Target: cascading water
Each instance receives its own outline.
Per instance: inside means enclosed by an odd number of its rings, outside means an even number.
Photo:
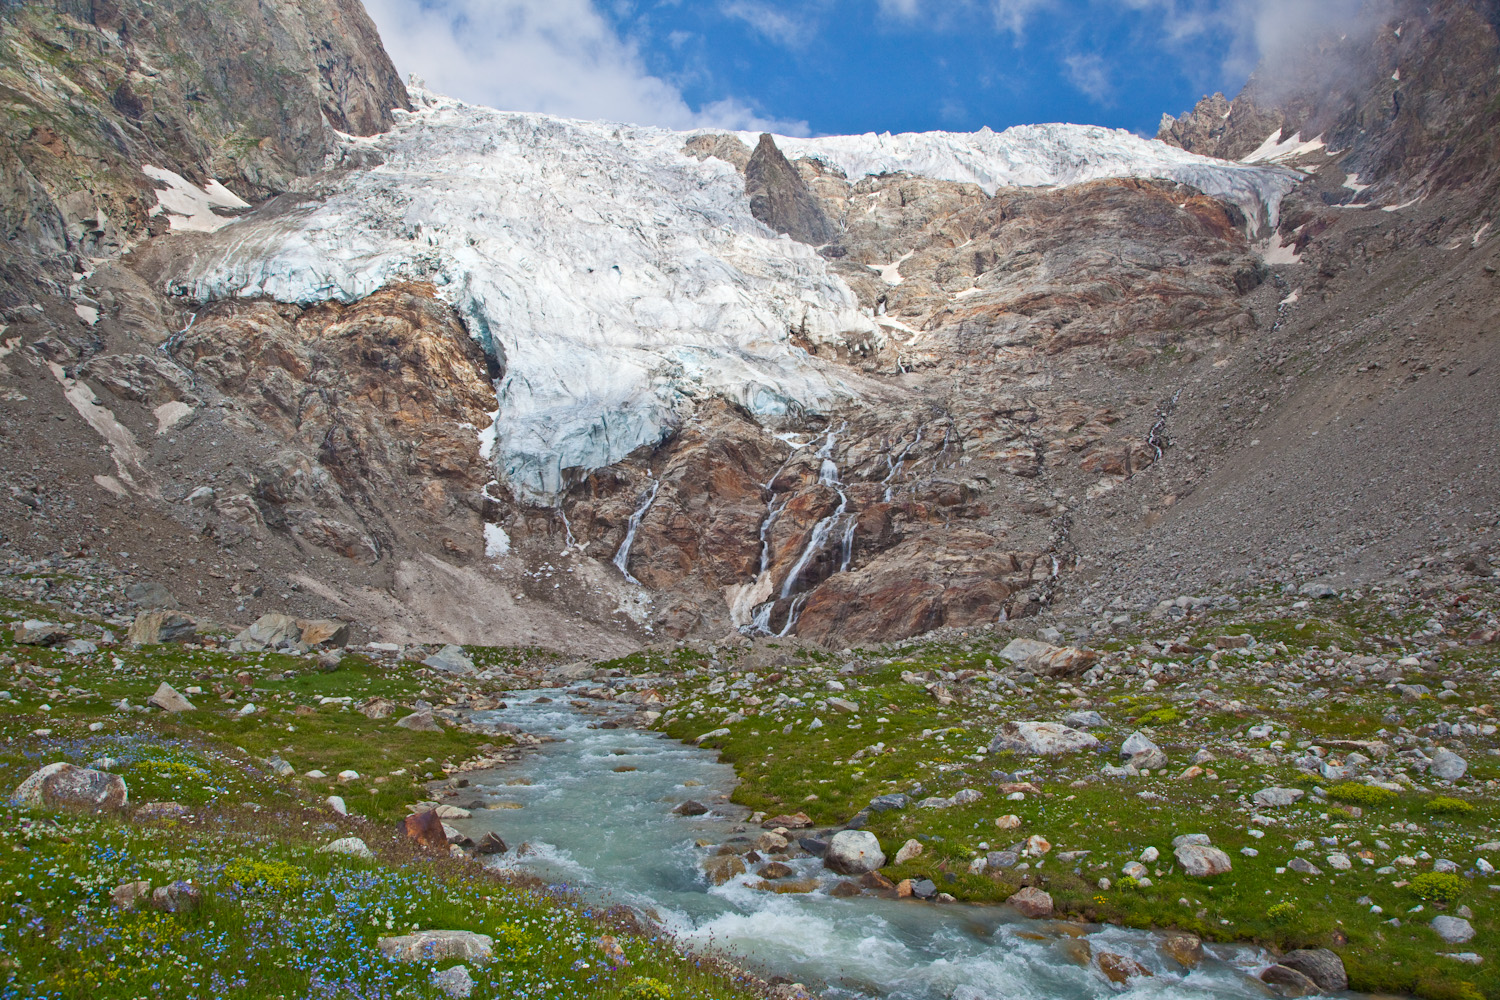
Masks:
[[[597,728],[599,718],[570,710],[566,691],[512,692],[502,711],[475,713],[476,722],[507,722],[553,740],[505,771],[470,772],[466,794],[504,808],[475,809],[472,817],[448,821],[475,840],[493,830],[514,849],[488,863],[566,885],[599,906],[622,903],[653,912],[680,941],[724,950],[763,976],[784,976],[807,984],[829,1000],[1264,1000],[1265,988],[1251,977],[1272,963],[1270,956],[1254,947],[1206,944],[1202,964],[1188,970],[1163,954],[1160,935],[1105,926],[1022,920],[1005,907],[936,904],[864,896],[841,900],[827,891],[838,880],[813,857],[788,861],[799,878],[815,879],[819,889],[804,894],[778,894],[753,888],[761,880],[748,872],[719,887],[708,884],[699,867],[705,856],[742,831],[746,811],[725,801],[735,786],[733,771],[711,752],[628,728]],[[1136,961],[1151,973],[1116,987],[1079,955],[1080,938],[1095,955],[1106,951]],[[672,815],[672,806],[690,798],[711,805],[710,813],[695,817]]]
[[[661,484],[660,480],[653,480],[653,486],[645,501],[629,518],[625,537],[612,562],[629,583],[639,586],[639,581],[631,575],[628,569],[629,554],[639,527],[644,517],[656,499]]]

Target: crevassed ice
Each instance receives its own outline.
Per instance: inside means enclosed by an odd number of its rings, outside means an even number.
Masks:
[[[791,344],[792,331],[818,343],[855,335],[880,343],[882,330],[813,250],[772,233],[751,217],[740,176],[727,163],[684,156],[685,133],[485,109],[416,91],[419,111],[401,115],[391,132],[370,139],[345,138],[342,170],[302,204],[269,206],[208,238],[171,285],[199,300],[258,295],[301,304],[357,300],[393,280],[429,280],[467,319],[471,332],[503,366],[496,424],[485,440],[500,473],[520,493],[545,502],[565,486],[570,472],[602,468],[668,435],[693,397],[721,397],[740,404],[768,423],[830,409],[855,394],[837,372]],[[984,184],[1064,184],[1105,176],[1169,176],[1240,203],[1259,205],[1261,217],[1273,217],[1284,172],[1223,163],[1108,130],[1066,126],[1041,126],[999,134],[856,137],[782,141],[789,155],[828,155],[851,175],[897,169]]]

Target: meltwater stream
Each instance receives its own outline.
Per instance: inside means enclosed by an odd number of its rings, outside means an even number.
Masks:
[[[1264,954],[1251,948],[1207,947],[1203,964],[1189,973],[1161,953],[1159,936],[1113,928],[1022,920],[1006,908],[863,898],[841,899],[820,892],[785,896],[751,888],[753,874],[715,888],[700,873],[701,839],[717,845],[734,835],[746,812],[722,799],[734,786],[733,769],[716,761],[716,754],[629,728],[589,728],[599,720],[570,709],[564,691],[519,691],[504,710],[477,714],[476,721],[505,721],[554,740],[512,768],[469,775],[474,795],[502,808],[478,809],[455,825],[474,838],[494,829],[512,849],[496,863],[536,874],[604,902],[626,903],[651,911],[680,938],[732,953],[759,974],[790,977],[839,1000],[869,997],[918,1000],[1093,1000],[1124,995],[1134,998],[1257,998],[1269,995],[1251,976],[1270,963]],[[1080,934],[1093,951],[1126,955],[1153,972],[1121,990],[1081,959]],[[686,819],[670,811],[687,798],[700,801],[719,814]],[[833,880],[816,859],[793,860],[798,876]]]

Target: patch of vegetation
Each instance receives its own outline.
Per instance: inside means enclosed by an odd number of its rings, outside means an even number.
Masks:
[[[1341,782],[1328,789],[1328,797],[1344,803],[1366,807],[1373,807],[1391,804],[1399,798],[1397,793],[1389,789],[1356,782]]]
[[[1411,893],[1421,899],[1447,905],[1455,902],[1465,894],[1469,887],[1467,881],[1458,875],[1450,873],[1426,872],[1413,877],[1407,887]]]

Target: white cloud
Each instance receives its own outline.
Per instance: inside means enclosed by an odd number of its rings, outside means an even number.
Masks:
[[[1104,59],[1096,53],[1069,54],[1064,60],[1067,76],[1071,84],[1082,93],[1099,103],[1108,102],[1112,96],[1113,89]]]
[[[1019,39],[1024,33],[1033,16],[1054,5],[1054,0],[992,0],[991,6],[996,25],[1001,29],[1010,33]]]
[[[733,0],[721,6],[721,12],[727,17],[744,22],[756,32],[771,41],[789,48],[800,48],[811,39],[812,29],[797,19],[765,3],[754,0]]]
[[[728,98],[693,109],[676,86],[648,72],[635,46],[619,36],[596,8],[593,0],[364,0],[398,69],[422,77],[432,89],[464,100],[506,110],[537,111],[568,117],[609,120],[687,129],[702,127],[774,131],[785,134],[808,134],[808,124],[771,119],[740,100]]]

